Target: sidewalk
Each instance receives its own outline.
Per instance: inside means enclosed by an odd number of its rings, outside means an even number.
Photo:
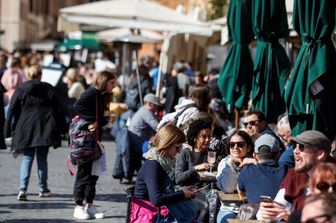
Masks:
[[[106,151],[108,167],[108,173],[100,178],[97,183],[95,204],[98,210],[104,211],[106,217],[102,219],[78,221],[72,217],[74,205],[72,193],[75,177],[70,175],[67,169],[66,160],[68,149],[63,141],[64,146],[57,149],[50,149],[48,157],[48,165],[49,171],[48,182],[49,188],[54,196],[50,198],[38,198],[38,180],[37,173],[36,160],[35,158],[31,173],[30,182],[28,190],[28,202],[17,201],[17,195],[19,191],[19,175],[21,160],[21,155],[15,160],[9,150],[0,150],[0,222],[4,222],[27,223],[31,222],[38,223],[46,222],[51,223],[87,222],[116,223],[125,223],[127,203],[126,205],[126,194],[123,190],[130,186],[119,184],[119,181],[112,178],[112,171],[114,159],[115,143],[110,141],[103,141]]]

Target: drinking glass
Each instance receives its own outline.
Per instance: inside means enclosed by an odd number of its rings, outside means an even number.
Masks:
[[[207,161],[210,165],[210,174],[212,171],[212,167],[213,165],[216,161],[216,152],[214,151],[208,151],[207,156]]]

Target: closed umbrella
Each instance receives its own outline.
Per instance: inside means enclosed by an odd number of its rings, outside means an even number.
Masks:
[[[247,101],[251,90],[252,75],[253,69],[253,63],[248,45],[252,41],[254,37],[252,29],[251,16],[251,0],[231,0],[227,19],[227,23],[229,31],[229,37],[232,42],[232,44],[229,50],[228,54],[221,71],[218,81],[218,85],[222,95],[223,99],[227,106],[227,110],[231,113],[236,107],[239,111]]]
[[[306,130],[312,129],[322,131],[331,139],[335,138],[336,120],[336,111],[335,107],[336,91],[336,57],[335,48],[331,40],[331,35],[335,26],[335,0],[311,0],[307,1],[298,0],[294,1],[293,21],[294,28],[301,37],[302,43],[286,92],[286,103],[288,111],[289,119],[293,134],[296,135]]]
[[[279,42],[279,38],[286,38],[289,34],[286,9],[284,0],[252,0],[252,18],[253,30],[256,36],[257,40],[256,56],[255,60],[253,76],[252,93],[252,105],[253,109],[258,109],[264,112],[267,118],[270,123],[275,123],[279,115],[285,112],[284,89],[290,70],[290,62],[284,48]]]

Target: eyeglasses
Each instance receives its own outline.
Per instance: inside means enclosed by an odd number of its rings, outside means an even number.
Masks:
[[[336,182],[332,184],[331,184],[324,182],[319,182],[321,183],[317,183],[315,186],[315,188],[316,188],[321,191],[326,192],[328,191],[330,187],[332,188],[335,193],[336,191]]]
[[[234,148],[236,145],[240,148],[243,148],[246,144],[246,142],[241,141],[239,142],[230,142],[229,145],[230,148]]]
[[[324,214],[310,218],[303,222],[301,223],[316,223],[323,222],[327,222],[331,220],[331,216],[327,214]]]
[[[245,122],[242,124],[246,127],[245,128],[250,124],[251,126],[255,126],[256,124],[259,120],[252,120],[254,121]]]

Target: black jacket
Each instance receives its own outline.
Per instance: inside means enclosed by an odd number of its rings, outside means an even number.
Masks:
[[[104,107],[105,109],[104,101],[104,97],[97,89],[93,87],[90,87],[82,93],[79,99],[75,102],[74,107],[75,113],[85,120],[92,123],[96,122],[97,116],[98,118],[98,123],[99,139],[101,138],[102,132],[102,126],[106,125],[108,121],[107,120],[104,116]],[[98,107],[98,115],[96,115],[97,105]]]
[[[12,147],[14,150],[44,146],[52,146],[55,148],[61,146],[61,133],[66,132],[67,127],[66,125],[64,111],[57,96],[56,95],[54,89],[50,84],[42,82],[38,80],[30,80],[20,85],[15,91],[11,100],[8,115],[6,130],[6,137],[12,136]]]

